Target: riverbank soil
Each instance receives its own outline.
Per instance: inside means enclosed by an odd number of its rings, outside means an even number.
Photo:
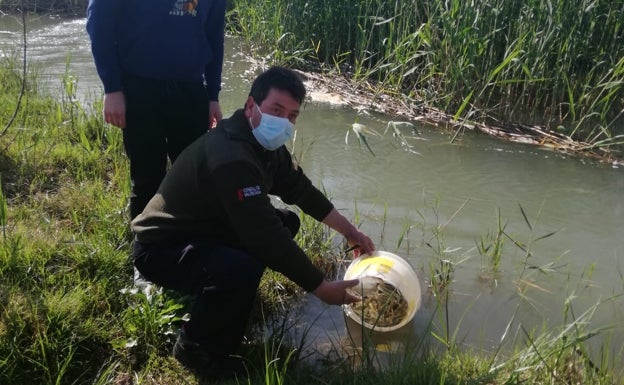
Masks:
[[[457,133],[464,130],[476,131],[508,141],[533,145],[551,149],[557,152],[575,156],[588,158],[617,167],[624,166],[624,153],[604,148],[599,148],[588,143],[576,141],[565,135],[538,126],[518,124],[490,125],[473,121],[467,122],[456,121],[453,116],[414,100],[408,100],[404,97],[392,95],[382,92],[373,84],[367,81],[353,82],[343,76],[326,76],[319,73],[299,71],[303,78],[310,97],[316,101],[348,106],[358,109],[364,108],[376,112],[392,116],[400,116],[413,121],[418,121]]]

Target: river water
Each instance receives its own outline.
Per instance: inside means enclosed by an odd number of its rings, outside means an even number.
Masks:
[[[554,335],[568,322],[588,316],[587,329],[606,328],[604,332],[589,340],[589,354],[599,358],[601,346],[608,344],[614,366],[622,369],[624,337],[624,168],[557,153],[528,145],[504,142],[476,133],[466,133],[451,141],[453,133],[414,122],[414,130],[406,125],[399,126],[405,141],[401,142],[384,130],[395,117],[369,113],[319,100],[309,100],[298,121],[294,153],[311,179],[325,189],[335,204],[347,217],[356,219],[381,249],[404,256],[421,277],[422,305],[413,322],[399,332],[374,337],[382,344],[424,338],[429,324],[439,336],[448,330],[455,342],[484,351],[526,340],[521,328],[528,330],[547,325]],[[67,71],[78,80],[78,97],[88,104],[103,92],[92,61],[84,19],[68,20],[41,17],[28,20],[28,57],[50,92],[60,92],[61,78]],[[312,337],[314,349],[330,349],[350,331],[358,328],[345,321],[340,307],[324,306],[312,296],[307,296],[301,309],[299,328]],[[225,117],[244,104],[252,74],[250,66],[232,40],[228,39],[221,101]],[[487,234],[497,234],[499,217],[506,235],[498,273],[480,255],[475,245]],[[20,20],[4,15],[0,20],[0,53],[9,56],[21,41]],[[346,142],[347,131],[355,121],[382,134],[366,137],[374,155],[350,133]],[[430,285],[441,280],[432,276],[436,273],[449,277],[449,296],[446,301],[434,295]],[[500,342],[509,323],[511,332]]]

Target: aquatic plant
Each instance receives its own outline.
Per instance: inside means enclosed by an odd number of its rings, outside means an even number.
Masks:
[[[500,267],[502,254],[503,254],[505,239],[504,235],[507,224],[502,224],[500,209],[497,209],[497,229],[494,231],[489,231],[481,236],[479,240],[476,243],[477,250],[482,258],[482,278],[487,279],[492,278],[491,275],[495,275],[500,272]]]

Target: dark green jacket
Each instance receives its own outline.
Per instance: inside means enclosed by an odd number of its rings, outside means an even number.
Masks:
[[[294,164],[287,148],[283,146],[274,151],[268,151],[261,147],[252,135],[250,126],[242,110],[238,110],[229,118],[222,121],[218,127],[206,133],[182,152],[164,179],[157,193],[148,204],[143,213],[132,222],[132,229],[140,242],[188,239],[216,239],[242,249],[261,260],[268,267],[282,273],[307,291],[313,291],[324,279],[322,272],[315,267],[292,238],[288,230],[283,225],[270,201],[269,194],[277,196],[287,204],[296,205],[319,222],[332,210],[333,205],[312,183],[299,167]]]

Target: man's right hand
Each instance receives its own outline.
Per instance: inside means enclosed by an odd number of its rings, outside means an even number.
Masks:
[[[347,289],[351,287],[356,286],[359,282],[358,278],[353,280],[331,281],[324,280],[312,293],[324,302],[331,305],[335,305],[348,304],[360,301],[362,299],[357,296],[350,293]]]
[[[125,97],[122,91],[115,92],[104,94],[104,106],[103,111],[105,122],[121,128],[125,128],[126,124],[126,110]]]

